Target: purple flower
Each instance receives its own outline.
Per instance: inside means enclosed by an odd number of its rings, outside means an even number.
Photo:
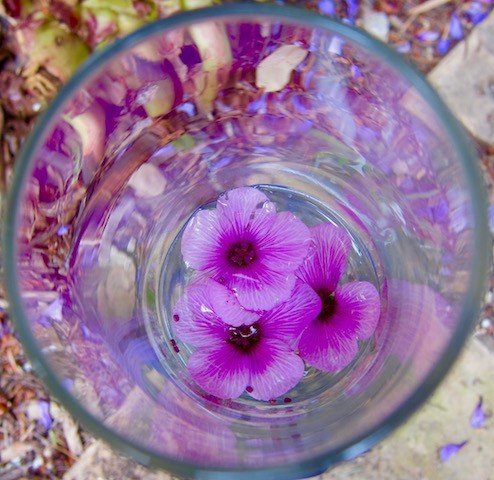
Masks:
[[[454,13],[453,13],[451,17],[450,23],[449,26],[449,33],[451,38],[455,40],[460,40],[462,39],[464,35],[463,28],[462,24],[458,16]]]
[[[182,253],[184,260],[188,266],[204,273],[233,290],[242,306],[252,310],[268,310],[288,299],[295,284],[294,272],[300,266],[308,251],[310,240],[310,232],[303,222],[289,212],[277,213],[275,206],[260,190],[249,187],[242,187],[227,192],[219,197],[216,210],[200,210],[191,220],[184,231],[182,242]]]
[[[317,315],[302,334],[298,346],[300,356],[309,364],[322,370],[331,371],[341,370],[351,362],[359,350],[357,341],[369,338],[376,328],[380,313],[380,305],[379,294],[372,284],[362,281],[348,283],[338,286],[339,280],[345,269],[351,241],[345,231],[331,224],[320,224],[311,229],[313,244],[306,259],[296,274],[305,283],[321,298],[321,306]]]
[[[236,398],[246,391],[254,398],[260,400],[269,400],[283,394],[295,386],[303,376],[304,364],[301,358],[294,353],[292,346],[296,339],[321,308],[318,296],[306,285],[298,280],[295,286],[289,300],[260,315],[244,310],[237,301],[233,293],[224,286],[210,279],[190,283],[174,309],[173,325],[176,335],[183,341],[196,348],[188,362],[188,369],[191,376],[206,392],[221,398]]]
[[[470,420],[470,424],[472,428],[481,428],[484,426],[486,419],[486,415],[483,409],[483,399],[481,395],[479,399],[479,400],[471,416]]]
[[[439,455],[440,459],[442,462],[446,462],[449,458],[455,455],[468,443],[467,441],[463,441],[463,442],[457,444],[453,443],[447,444],[440,448],[439,451]]]

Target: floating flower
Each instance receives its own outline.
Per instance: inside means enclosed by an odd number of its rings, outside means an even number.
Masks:
[[[224,286],[210,279],[190,283],[174,309],[173,325],[176,335],[184,342],[196,348],[188,361],[188,370],[195,382],[207,392],[221,398],[236,398],[246,391],[254,398],[260,400],[270,400],[286,392],[295,386],[303,376],[304,364],[301,358],[295,354],[291,345],[321,309],[319,297],[313,292],[309,286],[299,281],[295,285],[289,300],[260,315],[244,310],[236,300],[235,296]]]
[[[182,254],[187,266],[202,272],[233,290],[242,306],[252,310],[267,310],[288,299],[295,283],[294,271],[300,266],[308,251],[310,243],[310,232],[303,222],[290,212],[277,213],[274,204],[258,189],[250,187],[242,187],[227,192],[219,197],[216,209],[199,211],[191,220],[184,231],[182,242]]]
[[[320,224],[311,229],[313,244],[306,259],[296,274],[305,283],[320,297],[321,305],[318,314],[303,333],[298,346],[300,356],[309,364],[322,370],[331,371],[340,370],[349,364],[357,354],[358,348],[357,340],[363,340],[369,338],[376,328],[380,312],[379,294],[373,285],[366,281],[351,282],[338,286],[339,280],[345,269],[351,242],[345,231],[331,224]]]

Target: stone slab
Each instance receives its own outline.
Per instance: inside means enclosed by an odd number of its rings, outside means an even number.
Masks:
[[[489,144],[494,144],[494,10],[479,26],[474,29],[465,41],[459,43],[438,65],[427,77],[438,91],[454,113],[470,132],[477,138]]]

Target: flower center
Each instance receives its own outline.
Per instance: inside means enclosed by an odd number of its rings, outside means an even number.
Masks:
[[[247,351],[254,347],[260,340],[261,336],[260,327],[256,321],[253,325],[242,325],[238,327],[229,327],[229,335],[228,342],[243,351]]]
[[[317,293],[320,298],[322,303],[321,310],[317,318],[321,321],[327,321],[331,318],[334,313],[336,309],[336,302],[334,293],[324,290],[319,290]]]
[[[228,252],[227,257],[230,263],[236,266],[241,267],[245,267],[250,265],[255,261],[257,256],[253,244],[249,242],[245,241],[241,241],[236,243],[231,246]]]

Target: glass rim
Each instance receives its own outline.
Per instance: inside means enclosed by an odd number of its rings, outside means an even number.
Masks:
[[[35,127],[23,146],[16,162],[13,181],[9,192],[2,239],[3,244],[6,287],[10,303],[11,318],[33,367],[50,391],[73,416],[91,433],[146,466],[164,469],[173,473],[189,476],[202,472],[202,478],[212,478],[219,475],[229,478],[278,478],[293,478],[320,473],[335,463],[353,458],[367,450],[411,416],[427,399],[452,367],[476,322],[489,265],[489,232],[487,224],[487,204],[485,190],[473,148],[464,131],[449,109],[416,67],[384,43],[362,30],[339,21],[298,7],[261,3],[234,3],[177,13],[171,16],[148,24],[90,56],[64,86],[36,123]],[[238,16],[275,18],[281,22],[286,21],[324,29],[343,36],[363,48],[373,52],[379,59],[402,74],[419,93],[436,114],[458,155],[472,203],[474,226],[473,254],[470,279],[461,310],[459,324],[438,362],[407,399],[385,417],[383,421],[346,444],[303,461],[287,462],[280,466],[257,468],[239,468],[219,467],[197,464],[168,457],[132,441],[104,424],[84,407],[63,385],[45,358],[31,330],[29,321],[23,309],[17,277],[16,223],[20,205],[18,201],[38,145],[51,126],[49,120],[55,116],[68,98],[95,72],[110,59],[157,33],[185,26],[192,23]]]

